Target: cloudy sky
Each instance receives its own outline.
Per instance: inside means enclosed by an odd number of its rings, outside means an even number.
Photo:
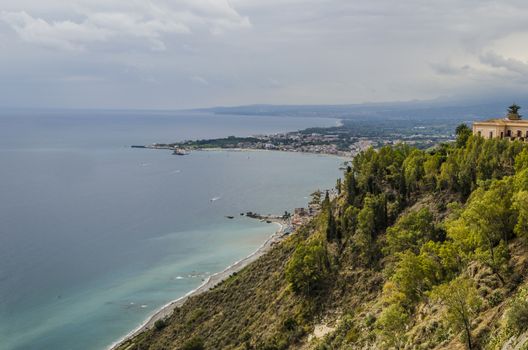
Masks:
[[[464,96],[486,96],[493,93],[528,92],[528,5],[527,0],[397,0],[54,0],[2,0],[0,4],[0,106],[123,108],[179,108],[262,103],[287,104],[327,104],[396,101]]]

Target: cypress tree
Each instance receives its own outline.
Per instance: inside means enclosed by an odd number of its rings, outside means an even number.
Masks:
[[[332,241],[339,237],[337,235],[337,231],[336,222],[334,216],[330,207],[328,207],[327,214],[327,215],[326,236],[328,241]]]

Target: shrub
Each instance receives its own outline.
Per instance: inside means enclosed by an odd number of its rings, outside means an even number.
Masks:
[[[294,331],[297,327],[297,323],[294,319],[290,318],[287,318],[287,319],[283,321],[283,328],[287,331]]]
[[[365,325],[368,327],[372,326],[376,321],[376,317],[373,314],[369,313],[365,316]]]
[[[166,325],[167,325],[165,320],[159,319],[161,320],[157,320],[154,324],[155,329],[159,331],[166,327]]]
[[[528,299],[520,297],[522,298],[518,298],[513,302],[506,315],[506,320],[509,327],[510,327],[518,333],[520,333],[528,329]]]
[[[504,299],[504,297],[501,291],[499,290],[494,290],[488,297],[488,302],[491,307],[494,307],[500,304]]]
[[[181,349],[182,350],[203,350],[205,349],[202,338],[196,337],[195,337],[186,342]]]
[[[409,316],[405,309],[399,304],[392,304],[385,308],[378,319],[376,321],[376,325],[380,336],[384,345],[390,348],[394,347],[398,349],[403,347],[406,340],[405,333],[405,329],[409,319]]]

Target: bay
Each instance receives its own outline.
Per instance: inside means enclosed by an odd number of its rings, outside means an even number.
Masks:
[[[338,168],[343,160],[333,157],[275,152],[196,152],[184,157],[173,156],[164,150],[131,149],[129,145],[235,135],[239,136],[295,130],[307,127],[336,125],[332,119],[214,115],[202,112],[117,111],[2,111],[0,118],[0,349],[103,349],[133,329],[161,306],[195,288],[211,274],[250,254],[276,229],[275,225],[258,222],[239,215],[240,212],[280,213],[306,204],[308,195],[316,189],[332,187],[340,174]],[[227,215],[236,216],[233,220],[225,219]]]

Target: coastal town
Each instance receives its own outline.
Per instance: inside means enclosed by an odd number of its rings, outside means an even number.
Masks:
[[[167,144],[163,143],[154,143],[150,145],[140,146],[131,146],[137,148],[166,149],[172,150],[175,155],[185,155],[192,151],[199,150],[222,149],[257,150],[265,150],[319,154],[325,154],[346,157],[352,157],[362,151],[372,146],[374,142],[366,137],[349,142],[338,135],[315,133],[306,134],[301,132],[292,132],[267,135],[257,135],[249,137],[239,137],[231,136],[226,138],[190,141]]]
[[[371,147],[378,148],[383,146],[404,143],[423,149],[430,147],[441,142],[446,142],[453,139],[453,134],[446,132],[442,129],[429,128],[424,126],[415,124],[398,129],[388,122],[381,122],[371,128],[370,123],[357,121],[352,122],[346,120],[337,127],[313,128],[291,132],[249,136],[248,137],[230,136],[222,138],[195,140],[188,140],[170,143],[155,143],[147,145],[139,145],[131,146],[136,148],[167,149],[172,151],[176,155],[185,155],[192,151],[220,149],[243,150],[264,150],[334,155],[349,158]],[[372,130],[368,133],[360,135],[366,129]]]

